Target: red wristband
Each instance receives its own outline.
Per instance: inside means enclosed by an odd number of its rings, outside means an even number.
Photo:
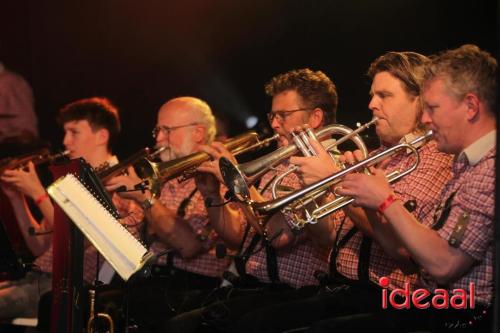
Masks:
[[[386,209],[398,199],[392,194],[389,194],[386,199],[380,204],[378,208],[378,212],[381,214],[383,214]]]
[[[45,191],[45,193],[39,196],[35,201],[36,204],[39,205],[44,201],[49,198],[48,192],[47,194]]]

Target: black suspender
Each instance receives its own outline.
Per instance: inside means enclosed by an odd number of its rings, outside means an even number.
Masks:
[[[182,218],[185,216],[187,207],[193,197],[197,191],[197,187],[195,187],[186,198],[184,198],[182,202],[180,204],[177,209],[176,216]],[[167,253],[166,262],[166,267],[169,271],[173,269],[174,268],[173,263],[175,252],[176,251],[170,251]]]

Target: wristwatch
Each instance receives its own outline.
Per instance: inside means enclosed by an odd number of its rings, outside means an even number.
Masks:
[[[153,196],[152,198],[144,200],[140,205],[144,211],[149,211],[152,207],[156,201],[156,200]]]

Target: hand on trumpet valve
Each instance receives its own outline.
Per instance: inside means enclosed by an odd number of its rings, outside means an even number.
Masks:
[[[210,156],[211,160],[203,163],[196,169],[200,172],[209,173],[215,176],[220,183],[223,183],[223,179],[220,171],[219,164],[219,160],[222,156],[226,158],[235,164],[237,163],[235,158],[222,143],[218,142],[213,142],[210,146],[206,145],[201,146],[200,150],[204,152]]]
[[[297,172],[303,180],[305,184],[309,184],[313,183],[339,171],[341,171],[329,154],[319,142],[313,140],[309,143],[317,153],[317,156],[304,157],[294,156],[290,158],[290,163],[297,166]]]
[[[370,209],[376,210],[386,199],[393,192],[386,178],[386,176],[383,170],[378,168],[371,168],[372,175],[368,175],[361,173],[351,173],[345,176],[340,185],[334,189],[336,195],[352,197],[354,200],[353,204]]]
[[[27,167],[22,168],[5,170],[3,174],[1,175],[0,180],[15,188],[18,191],[34,199],[35,199],[45,192],[45,190],[39,179],[33,162],[29,161],[26,166]]]

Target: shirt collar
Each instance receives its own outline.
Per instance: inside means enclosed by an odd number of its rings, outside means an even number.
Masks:
[[[115,165],[119,163],[118,159],[116,155],[113,155],[109,157],[106,161],[110,167]]]
[[[479,162],[496,144],[496,130],[493,130],[488,133],[477,140],[466,148],[458,155],[458,159],[466,158],[469,164],[469,165],[473,166]]]

